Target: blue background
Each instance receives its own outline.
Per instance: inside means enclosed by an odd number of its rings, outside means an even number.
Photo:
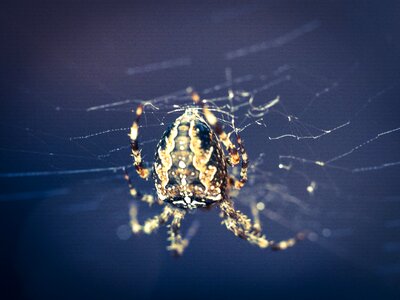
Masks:
[[[132,114],[88,113],[83,108],[132,98],[148,99],[190,86],[205,88],[224,81],[225,68],[230,67],[236,75],[269,73],[286,64],[296,68],[289,73],[314,93],[324,87],[324,79],[339,80],[339,88],[311,106],[303,120],[327,129],[352,119],[352,126],[348,131],[314,143],[315,159],[328,152],[330,157],[346,151],[379,133],[399,126],[398,89],[400,53],[399,1],[171,1],[147,2],[54,1],[22,2],[2,3],[1,96],[0,131],[2,143],[0,165],[1,173],[81,169],[130,164],[129,151],[125,151],[115,161],[81,160],[76,156],[102,152],[126,141],[125,133],[83,144],[70,143],[65,137],[78,136],[104,129],[128,127],[132,121]],[[330,169],[330,176],[341,193],[324,191],[314,204],[324,210],[350,214],[351,218],[332,217],[315,221],[331,228],[347,228],[351,233],[345,237],[316,243],[304,242],[290,250],[276,253],[262,251],[239,240],[220,226],[220,219],[215,212],[195,214],[201,228],[184,256],[176,260],[166,251],[165,230],[151,236],[132,237],[126,240],[118,238],[115,230],[128,221],[128,196],[125,182],[116,173],[114,180],[102,180],[104,174],[83,174],[63,176],[0,178],[1,268],[3,299],[61,299],[222,298],[373,299],[399,299],[399,225],[395,222],[399,217],[399,169],[394,167],[375,172],[353,174]],[[319,28],[285,45],[239,59],[225,60],[223,55],[231,50],[273,39],[313,20],[320,22]],[[368,166],[399,160],[398,134],[381,143],[372,144],[368,151],[340,162],[346,167]],[[244,135],[251,159],[263,151],[269,160],[266,167],[275,166],[282,149],[266,141],[265,127],[251,127]],[[280,94],[290,112],[300,111],[311,97],[293,85],[284,85],[264,96],[271,99]],[[126,68],[190,56],[191,65],[128,76]],[[289,236],[292,232],[276,224],[265,225],[266,232],[276,239]],[[279,123],[269,125],[270,137],[282,132]],[[303,172],[319,180],[323,176],[304,165]],[[142,133],[149,139],[160,136],[162,128]],[[302,189],[293,178],[286,178],[293,190]],[[298,148],[297,156],[308,156],[308,150]],[[72,153],[71,157],[53,155],[49,153]],[[374,100],[374,96],[389,87],[388,91]],[[150,158],[153,150],[149,147],[144,153]],[[152,216],[152,210],[145,210],[144,216]],[[370,98],[371,103],[357,115]],[[36,156],[32,151],[45,153]]]

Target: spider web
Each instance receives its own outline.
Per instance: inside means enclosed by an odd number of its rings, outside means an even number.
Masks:
[[[144,159],[151,163],[155,147],[167,125],[179,116],[185,108],[193,105],[187,89],[192,87],[209,105],[233,140],[236,132],[242,136],[251,161],[248,183],[234,198],[236,205],[249,214],[252,203],[259,209],[267,235],[279,239],[305,229],[310,231],[309,240],[335,254],[346,258],[384,276],[398,276],[400,269],[399,261],[395,259],[400,250],[399,235],[400,221],[396,207],[400,200],[398,188],[390,183],[399,175],[400,159],[398,145],[400,130],[398,118],[390,113],[396,110],[396,95],[400,89],[397,72],[385,71],[386,77],[371,84],[366,75],[371,73],[372,53],[362,57],[361,52],[344,51],[338,58],[332,52],[312,63],[311,57],[327,49],[320,45],[332,29],[332,23],[321,17],[296,20],[296,24],[287,25],[277,33],[269,31],[267,38],[246,42],[237,39],[212,57],[217,63],[212,73],[204,68],[197,52],[189,52],[181,56],[152,61],[139,65],[124,64],[119,69],[118,79],[124,84],[106,84],[104,78],[92,79],[90,87],[96,97],[82,93],[81,100],[72,100],[78,93],[63,96],[64,100],[50,99],[46,95],[30,93],[31,98],[40,99],[37,105],[26,104],[30,113],[39,110],[38,117],[14,122],[3,121],[2,171],[0,178],[9,186],[0,197],[4,201],[27,199],[60,198],[63,212],[81,214],[106,208],[111,198],[119,197],[120,206],[113,212],[116,235],[123,240],[131,237],[127,229],[128,211],[122,209],[130,200],[122,170],[126,167],[134,179],[134,184],[146,192],[154,192],[151,182],[141,182],[134,173],[127,134],[134,118],[133,110],[140,103],[145,104],[139,132]],[[258,6],[244,5],[245,9],[230,9],[209,16],[213,26],[256,13]],[[131,90],[126,85],[143,75],[155,87]],[[153,215],[155,210],[142,207],[147,217]],[[339,51],[342,43],[331,43],[334,50]],[[41,121],[44,115],[49,117],[51,126]],[[201,74],[191,80],[184,77],[194,73]],[[365,245],[369,246],[368,254],[361,256]],[[163,82],[169,76],[173,77],[167,86]],[[385,65],[387,61],[382,60],[375,64]],[[230,171],[238,175],[238,167]]]

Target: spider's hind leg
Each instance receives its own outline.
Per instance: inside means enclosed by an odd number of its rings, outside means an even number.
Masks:
[[[229,163],[233,166],[237,165],[240,161],[240,156],[236,146],[232,142],[228,134],[224,130],[217,117],[213,114],[204,100],[202,101],[198,93],[191,91],[191,95],[192,99],[195,104],[199,104],[202,109],[204,116],[208,123],[213,129],[222,143],[229,152]]]
[[[249,161],[247,152],[246,152],[243,141],[237,131],[235,129],[236,140],[238,147],[232,142],[230,138],[230,134],[228,134],[224,131],[223,127],[213,112],[209,108],[205,100],[202,101],[199,95],[195,92],[191,90],[191,96],[194,103],[198,104],[202,107],[203,114],[209,125],[212,127],[222,143],[227,150],[229,154],[227,161],[229,165],[233,167],[237,165],[241,161],[240,175],[239,179],[235,180],[234,185],[235,189],[240,189],[244,186],[247,181],[247,177]]]
[[[129,135],[130,139],[131,150],[131,154],[134,159],[134,166],[139,176],[144,179],[148,179],[151,173],[151,169],[150,167],[146,167],[142,159],[141,152],[141,150],[139,146],[138,138],[139,130],[139,124],[140,118],[143,112],[143,105],[139,105],[136,110],[136,118],[131,127]]]

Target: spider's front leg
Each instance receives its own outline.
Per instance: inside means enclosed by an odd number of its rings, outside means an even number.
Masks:
[[[261,248],[266,248],[272,244],[272,242],[267,240],[264,235],[263,237],[259,231],[255,229],[249,217],[234,208],[233,203],[229,200],[224,200],[220,205],[221,212],[221,216],[223,219],[222,224],[224,224],[228,230],[233,231],[234,235],[246,240],[252,244],[256,245]]]
[[[286,240],[276,242],[268,240],[265,236],[261,234],[261,224],[259,228],[258,228],[252,224],[249,218],[244,214],[237,210],[235,210],[232,202],[228,200],[224,200],[220,205],[220,207],[222,212],[221,216],[225,219],[221,222],[226,226],[227,229],[231,231],[237,236],[248,241],[248,242],[261,248],[271,247],[272,250],[284,250],[295,245],[297,241],[305,238],[305,233],[300,233],[294,237]]]
[[[189,243],[189,239],[187,239],[183,238],[180,232],[181,223],[186,213],[183,211],[179,209],[174,209],[173,214],[173,219],[169,227],[168,233],[169,235],[170,246],[167,247],[167,249],[174,252],[174,254],[178,255],[178,256],[182,255],[185,249],[188,245]]]
[[[251,205],[251,211],[253,218],[253,226],[254,230],[256,233],[260,233],[262,229],[259,213],[259,211],[255,202],[252,202]]]
[[[136,206],[135,205],[131,205],[130,210],[130,225],[132,230],[134,234],[138,233],[143,232],[147,234],[150,234],[156,230],[161,226],[167,222],[173,214],[174,210],[168,206],[165,206],[163,210],[160,214],[146,220],[143,225],[140,224],[137,218],[138,211]]]
[[[159,204],[157,205],[161,205],[163,204],[162,200],[158,199],[158,196],[156,201],[155,197],[151,194],[144,194],[142,193],[137,189],[133,186],[132,181],[127,171],[127,170],[124,169],[125,174],[124,175],[124,179],[127,181],[130,193],[131,196],[142,201],[147,203],[150,206],[155,203]]]

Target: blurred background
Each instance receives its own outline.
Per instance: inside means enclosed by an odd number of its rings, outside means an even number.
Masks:
[[[0,179],[1,265],[2,299],[149,299],[153,298],[232,299],[256,298],[345,299],[398,299],[400,278],[399,104],[400,80],[400,3],[396,1],[100,1],[14,1],[1,3],[1,41]],[[168,254],[165,228],[150,236],[132,236],[128,229],[130,196],[121,168],[131,164],[127,134],[133,119],[132,111],[141,101],[147,101],[141,132],[145,158],[151,162],[156,144],[167,124],[179,115],[178,109],[191,104],[184,90],[193,86],[201,96],[213,101],[228,130],[233,117],[243,136],[252,164],[248,186],[234,199],[237,207],[249,214],[249,204],[254,201],[265,204],[260,211],[266,235],[275,240],[284,239],[306,228],[313,233],[308,239],[283,252],[260,250],[235,237],[222,226],[216,209],[189,215],[185,220],[183,232],[196,225],[199,230],[182,258],[177,259]],[[159,208],[140,205],[140,220],[157,214]],[[153,192],[152,182],[141,182],[130,169],[135,185],[147,192]],[[230,90],[243,95],[251,90],[255,99],[238,96],[230,103],[226,98]],[[268,107],[279,95],[279,104]]]

